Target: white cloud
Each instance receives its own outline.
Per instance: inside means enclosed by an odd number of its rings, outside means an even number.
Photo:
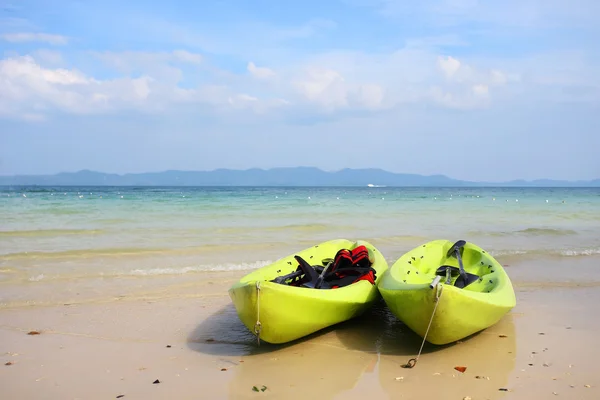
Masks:
[[[506,74],[501,71],[497,70],[494,70],[490,71],[491,78],[491,82],[496,85],[502,85],[506,84],[509,80],[509,78]]]
[[[476,108],[487,107],[491,105],[492,95],[490,88],[501,88],[511,83],[518,82],[521,78],[516,74],[510,74],[497,68],[488,70],[476,68],[450,56],[440,57],[438,59],[438,67],[449,86],[445,89],[438,87],[433,90],[432,94],[435,101],[446,106],[456,108]]]
[[[11,42],[17,43],[26,42],[42,42],[47,43],[53,45],[66,45],[69,41],[67,37],[60,35],[41,33],[21,32],[23,33],[8,33],[0,35],[0,38],[6,41]]]
[[[430,92],[431,99],[437,104],[447,108],[464,110],[485,108],[485,107],[489,106],[490,99],[487,85],[480,84],[469,87],[451,91],[438,86],[433,87]]]
[[[192,53],[184,50],[176,50],[172,52],[172,53],[175,58],[183,62],[186,62],[194,64],[198,64],[202,63],[203,59],[202,55],[196,53]]]
[[[487,85],[482,84],[478,84],[471,87],[474,95],[478,97],[487,97],[489,93],[489,90]]]
[[[380,86],[372,84],[365,84],[358,87],[358,101],[363,108],[371,109],[375,109],[380,108],[382,104],[384,99],[385,93],[384,89]]]
[[[97,52],[90,52],[90,54],[100,60],[106,66],[126,75],[150,75],[158,81],[173,85],[177,85],[183,78],[183,73],[182,68],[188,67],[195,68],[202,66],[204,59],[202,55],[184,50],[175,50],[168,52],[154,52],[132,51],[115,52],[111,51]]]
[[[202,104],[213,107],[250,109],[259,112],[264,112],[273,107],[279,107],[287,103],[281,99],[265,100],[246,94],[237,94],[229,87],[214,85],[205,85],[192,88],[182,88],[171,82],[158,79],[154,76],[144,75],[136,78],[124,77],[116,79],[100,79],[89,76],[78,70],[61,68],[43,68],[32,56],[21,56],[0,60],[0,115],[32,120],[38,120],[53,110],[76,114],[98,114],[130,109],[151,112],[164,111],[180,104]]]
[[[247,64],[247,70],[250,72],[253,77],[260,79],[268,79],[273,78],[276,76],[275,72],[271,69],[264,67],[257,67],[252,61]]]
[[[446,77],[451,78],[455,75],[460,68],[461,64],[458,60],[450,56],[446,57],[440,57],[438,61],[440,67],[446,76]]]
[[[387,109],[408,102],[431,101],[449,107],[481,107],[483,103],[473,101],[474,98],[491,98],[490,86],[504,84],[508,81],[507,75],[496,69],[487,74],[480,72],[452,57],[437,59],[438,67],[450,81],[447,85],[439,81],[433,90],[428,87],[437,80],[434,66],[410,65],[417,61],[434,62],[435,58],[424,58],[410,51],[406,54],[394,53],[382,59],[361,54],[310,60],[304,67],[282,68],[281,75],[266,67],[258,67],[251,61],[247,67],[252,76],[260,80],[279,78],[266,88],[254,85],[251,80],[229,74],[230,80],[218,85],[183,88],[179,86],[184,72],[177,66],[180,62],[197,64],[204,61],[200,55],[182,51],[158,53],[136,52],[113,53],[93,53],[108,65],[126,74],[136,71],[135,77],[127,75],[117,79],[98,79],[72,68],[45,68],[31,56],[12,57],[0,61],[0,101],[3,114],[22,115],[30,114],[39,115],[56,110],[72,113],[104,113],[127,109],[147,111],[162,111],[183,103],[196,103],[228,109],[248,110],[259,113],[285,108],[309,106],[314,112],[331,113],[342,110],[376,110]],[[252,91],[261,92],[260,96],[252,95]]]
[[[344,85],[344,78],[336,71],[328,69],[322,69],[312,68],[307,70],[305,76],[292,82],[297,91],[309,101],[319,103],[326,107],[338,107],[347,105],[346,92]]]
[[[34,53],[30,56],[17,56],[0,60],[0,112],[4,115],[48,115],[54,110],[71,113],[106,113],[132,109],[151,112],[165,112],[182,104],[215,108],[221,111],[244,110],[256,113],[280,112],[327,114],[343,111],[375,111],[401,107],[411,103],[431,103],[450,108],[475,109],[492,106],[496,103],[527,92],[534,96],[533,86],[544,79],[538,63],[526,63],[530,75],[522,75],[517,62],[510,64],[502,61],[470,59],[449,55],[439,56],[431,49],[418,49],[407,47],[385,54],[373,54],[357,52],[330,52],[303,58],[275,66],[259,66],[250,60],[246,66],[248,73],[235,73],[217,68],[200,54],[182,50],[166,52],[92,52],[93,56],[121,74],[119,78],[103,79],[67,65],[58,53]],[[580,64],[573,62],[569,76],[574,77]],[[583,87],[581,80],[565,81],[579,87]],[[205,82],[199,86],[190,82]],[[589,91],[584,98],[592,98]]]
[[[276,99],[260,99],[257,97],[247,94],[242,93],[228,97],[228,105],[237,110],[249,110],[257,114],[264,114],[275,109],[280,109],[291,104],[287,100],[275,98]]]
[[[291,85],[304,101],[319,106],[323,110],[327,112],[331,112],[342,109],[378,109],[383,107],[385,97],[385,93],[383,88],[377,84],[365,82],[358,80],[347,80],[339,71],[332,69],[312,66],[306,68],[299,74],[292,78]]]

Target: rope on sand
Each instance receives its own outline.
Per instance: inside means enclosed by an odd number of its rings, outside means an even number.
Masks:
[[[406,364],[402,365],[402,368],[413,368],[416,364],[420,356],[426,340],[427,336],[435,314],[442,292],[442,285],[439,283],[437,283],[436,288],[435,298],[434,302],[435,302],[434,308],[426,331],[419,351],[416,358],[411,358]]]

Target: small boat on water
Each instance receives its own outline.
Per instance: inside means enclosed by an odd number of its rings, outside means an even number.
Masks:
[[[244,276],[230,288],[229,293],[238,315],[243,324],[261,340],[275,344],[290,342],[325,328],[361,315],[379,298],[377,284],[388,267],[387,262],[381,253],[371,244],[365,241],[352,241],[344,239],[338,239],[321,243],[288,256]]]
[[[435,240],[417,247],[400,257],[387,271],[378,284],[378,289],[391,312],[412,330],[432,344],[441,345],[459,340],[494,325],[516,305],[516,298],[511,281],[501,264],[488,253],[474,244],[461,240],[455,243],[445,240]]]

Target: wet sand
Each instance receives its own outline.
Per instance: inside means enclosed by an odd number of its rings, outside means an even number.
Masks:
[[[191,274],[187,279],[160,286],[156,278],[150,278],[133,293],[123,288],[104,298],[66,299],[60,304],[60,295],[45,305],[28,306],[24,303],[0,309],[0,384],[3,399],[111,399],[122,395],[124,399],[244,399],[248,398],[323,399],[415,399],[432,398],[455,399],[541,399],[550,398],[593,399],[600,398],[597,362],[600,352],[595,340],[600,332],[600,321],[594,317],[600,298],[600,277],[592,271],[600,264],[598,257],[511,262],[504,260],[517,292],[517,307],[496,325],[460,342],[446,346],[427,345],[413,370],[400,367],[416,354],[422,340],[393,317],[381,302],[364,316],[286,345],[257,344],[255,339],[240,322],[227,295],[228,286],[243,272],[205,275]],[[454,370],[455,365],[468,367],[464,373]],[[39,335],[27,335],[36,330]]]

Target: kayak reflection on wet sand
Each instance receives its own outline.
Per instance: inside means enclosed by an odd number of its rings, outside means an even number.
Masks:
[[[219,361],[228,363],[236,369],[229,390],[230,397],[237,398],[255,395],[249,388],[255,387],[282,398],[302,398],[318,394],[319,398],[358,398],[366,395],[387,398],[396,398],[402,393],[404,398],[412,392],[418,397],[461,395],[491,394],[507,383],[509,375],[514,368],[516,347],[515,330],[510,313],[494,326],[456,343],[440,346],[426,343],[415,367],[410,369],[400,367],[418,353],[422,339],[391,314],[382,300],[361,316],[289,343],[278,345],[261,342],[259,347],[255,336],[240,322],[233,305],[229,304],[203,321],[188,337],[188,347],[195,351],[220,357]],[[456,365],[468,367],[464,373],[455,370]]]

